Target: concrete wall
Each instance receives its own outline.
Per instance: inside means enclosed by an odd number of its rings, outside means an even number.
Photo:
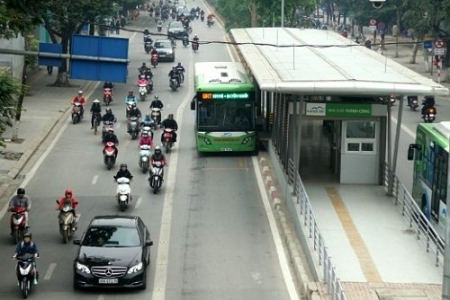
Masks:
[[[17,77],[15,78],[21,79],[22,75],[22,71],[24,60],[24,56],[20,55],[16,55],[0,54],[0,67],[10,68],[11,70],[12,76]],[[24,38],[21,36],[18,38],[8,40],[4,39],[0,39],[0,48],[12,49],[17,50],[24,50]]]

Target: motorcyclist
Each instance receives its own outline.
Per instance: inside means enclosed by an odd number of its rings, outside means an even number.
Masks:
[[[23,188],[18,188],[17,190],[17,194],[11,197],[10,201],[9,202],[9,211],[21,207],[26,208],[26,211],[24,212],[23,213],[25,217],[25,227],[28,227],[28,212],[30,211],[31,207],[31,201],[29,197],[25,195],[25,189]]]
[[[158,55],[158,53],[156,49],[157,48],[153,48],[150,54],[153,55]]]
[[[72,208],[73,215],[75,219],[74,222],[73,227],[75,231],[77,227],[76,217],[77,219],[76,210],[78,207],[78,203],[77,199],[73,196],[73,192],[70,188],[65,190],[65,195],[59,200],[57,205],[56,210],[61,210],[64,206],[65,205],[70,205]]]
[[[423,101],[422,104],[423,106],[422,111],[422,115],[425,115],[428,108],[434,107],[435,105],[435,100],[434,96],[425,96]]]
[[[150,33],[148,29],[145,29],[143,33],[143,41],[144,43],[148,42],[153,43],[153,40],[151,38]]]
[[[137,117],[138,119],[138,129],[137,127],[138,131],[140,127],[139,121],[139,118],[141,118],[141,111],[139,109],[136,105],[137,104],[133,104],[131,109],[129,113],[129,118],[133,117]],[[129,133],[131,130],[131,123],[129,120],[127,123],[127,132]]]
[[[161,126],[162,128],[166,128],[173,129],[172,134],[173,139],[173,143],[177,142],[177,136],[176,132],[178,129],[178,125],[174,118],[173,114],[169,114],[167,119],[166,119],[161,122]],[[161,142],[163,142],[164,132],[164,130],[161,136]]]
[[[177,81],[178,87],[179,87],[181,82],[180,81],[180,76],[178,71],[176,67],[177,66],[173,66],[171,71],[170,71],[168,75],[170,78],[171,79],[176,79]]]
[[[147,74],[149,74],[151,79],[153,75],[150,68],[147,67],[145,61],[139,69],[139,77],[143,74],[147,76]],[[151,73],[148,73],[149,72]]]
[[[186,31],[183,31],[181,37],[183,41],[183,43],[187,43],[185,44],[189,45],[189,35],[188,31],[184,30]]]
[[[208,15],[207,18],[208,21],[213,21],[215,16],[215,15],[211,13],[211,14]]]
[[[35,258],[39,256],[39,252],[36,244],[32,240],[32,234],[29,232],[25,232],[23,235],[23,241],[19,242],[16,247],[15,252],[12,257],[13,258],[19,257],[24,255],[26,254],[30,254],[34,255],[33,261],[34,275],[33,285],[37,285],[38,281],[37,283],[38,274],[36,265]]]
[[[102,140],[102,143],[105,144],[108,142],[113,142],[115,145],[115,158],[117,158],[118,153],[118,149],[119,141],[117,137],[114,133],[114,129],[113,128],[109,128],[107,133],[104,136]]]
[[[167,161],[164,155],[161,150],[160,146],[156,146],[154,149],[154,153],[152,155],[150,159],[150,165],[154,165],[155,163],[160,162],[163,167],[166,165],[167,165]],[[153,174],[152,169],[151,167],[149,172],[150,176]],[[162,171],[161,175],[164,176],[164,169],[162,169]]]
[[[81,105],[80,113],[83,118],[84,112],[84,107],[86,104],[86,99],[83,95],[83,92],[80,90],[79,90],[77,95],[72,99],[71,104],[74,105],[76,104],[74,103],[80,103]]]
[[[125,99],[125,102],[134,102],[136,105],[137,101],[137,97],[135,96],[133,91],[131,89],[128,93],[128,94]]]
[[[158,95],[156,95],[155,94],[154,99],[151,103],[149,107],[151,109],[155,108],[162,109],[163,109],[164,106],[161,100],[160,100]]]
[[[148,80],[147,80],[145,75],[141,75],[138,81],[137,82],[137,86],[145,85],[146,87],[146,92],[148,93],[150,89],[149,82]]]
[[[160,28],[162,28],[163,24],[163,21],[160,19],[158,19],[157,23],[157,27]]]
[[[102,117],[102,121],[105,122],[114,122],[114,124],[117,120],[115,116],[112,112],[111,108],[107,107],[106,110],[105,114]]]
[[[200,12],[201,21],[203,22],[204,20],[205,13],[202,9]]]
[[[131,181],[133,177],[129,170],[127,168],[127,164],[121,164],[120,167],[119,171],[117,173],[113,178],[116,180],[123,177],[127,178]]]
[[[199,41],[199,39],[197,34],[194,34],[194,36],[193,41],[198,43]]]
[[[152,149],[154,146],[154,144],[152,138],[147,131],[142,134],[142,136],[139,141],[139,147],[143,145],[147,145],[151,147]]]
[[[90,109],[90,113],[92,114],[91,119],[91,129],[95,128],[94,127],[94,122],[97,115],[99,115],[101,118],[101,110],[100,101],[97,99],[95,99]]]
[[[181,83],[182,82],[184,82],[184,75],[185,69],[182,65],[181,62],[178,62],[178,66],[177,64],[176,68],[180,76]]]

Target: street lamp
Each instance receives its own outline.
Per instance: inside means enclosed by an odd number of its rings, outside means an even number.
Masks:
[[[281,27],[284,27],[284,17],[285,13],[284,10],[285,4],[285,0],[282,0],[281,3]]]

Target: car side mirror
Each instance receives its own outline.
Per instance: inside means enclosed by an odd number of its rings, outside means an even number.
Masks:
[[[193,99],[190,103],[190,108],[191,110],[195,110],[195,102]]]
[[[73,244],[76,245],[81,245],[81,240],[77,239],[75,240],[73,240]]]
[[[414,155],[415,149],[416,148],[415,144],[410,144],[408,150],[407,158],[408,160],[412,160],[414,159]]]
[[[146,241],[145,246],[152,246],[153,245],[153,241]]]

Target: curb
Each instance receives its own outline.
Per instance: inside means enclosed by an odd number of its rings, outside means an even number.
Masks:
[[[311,284],[302,262],[297,246],[295,232],[292,232],[288,222],[288,217],[283,211],[281,206],[282,202],[281,198],[281,194],[278,189],[274,180],[274,175],[271,169],[269,161],[263,157],[259,157],[259,168],[271,202],[271,206],[278,218],[282,232],[282,236],[287,247],[289,257],[295,277],[297,280],[296,284],[299,290],[302,299],[318,299],[317,288],[316,283]]]
[[[30,162],[39,147],[45,142],[57,125],[69,115],[71,106],[68,106],[61,115],[48,122],[37,136],[37,137],[26,150],[21,157],[14,168],[11,169],[7,175],[8,179],[13,183],[17,177],[24,168],[28,162]],[[0,185],[0,199],[5,197],[9,197],[8,193],[12,193],[10,190],[10,185],[18,185],[21,183],[13,184],[6,184],[8,183]],[[97,82],[89,81],[82,86],[82,89],[90,91]]]

